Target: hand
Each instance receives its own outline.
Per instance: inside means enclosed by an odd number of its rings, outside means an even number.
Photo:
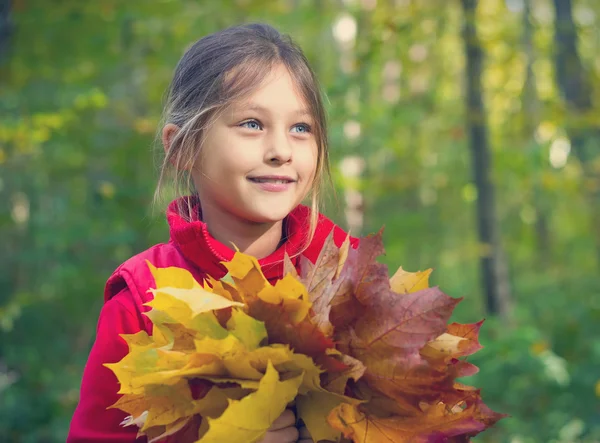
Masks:
[[[260,443],[297,443],[299,436],[299,432],[295,425],[296,420],[294,412],[290,409],[286,409],[273,423]]]
[[[299,430],[299,439],[297,443],[314,443],[314,442],[308,430],[305,426],[302,426]]]

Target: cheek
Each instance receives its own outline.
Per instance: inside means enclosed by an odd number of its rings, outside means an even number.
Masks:
[[[308,181],[312,181],[316,172],[317,164],[318,151],[316,146],[303,151],[302,156],[302,164],[303,174]]]
[[[317,148],[304,147],[303,149],[296,158],[298,171],[301,176],[302,181],[301,192],[304,197],[308,194],[314,185],[317,165]]]
[[[254,161],[249,154],[252,150],[244,149],[238,149],[235,146],[223,144],[218,146],[212,146],[206,150],[203,162],[199,166],[203,174],[209,177],[214,178],[232,175],[237,176],[241,174],[246,175]]]

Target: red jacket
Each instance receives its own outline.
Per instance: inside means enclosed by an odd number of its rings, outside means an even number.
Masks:
[[[71,422],[67,443],[131,443],[136,442],[137,429],[133,427],[124,428],[119,425],[127,414],[118,409],[105,409],[117,401],[119,388],[117,379],[111,371],[102,364],[119,362],[128,353],[128,347],[119,334],[133,334],[143,329],[150,334],[152,329],[149,319],[141,313],[151,308],[142,305],[153,297],[147,290],[154,287],[154,280],[145,262],[147,260],[157,267],[177,266],[187,269],[200,281],[207,274],[217,278],[224,276],[227,270],[219,262],[232,260],[234,251],[211,237],[205,224],[199,220],[186,221],[177,210],[178,200],[169,205],[167,217],[170,228],[170,241],[165,244],[159,244],[131,258],[117,268],[106,284],[105,293],[105,303],[100,313],[95,341],[84,369],[79,402]],[[283,265],[284,251],[293,257],[302,245],[308,233],[310,209],[300,204],[286,219],[288,236],[284,244],[270,255],[259,261],[266,278],[273,282],[283,277]],[[334,241],[339,247],[346,237],[346,233],[321,214],[314,238],[302,254],[314,263],[327,236],[334,230]],[[198,203],[186,198],[178,201],[185,205],[192,203],[196,209]],[[298,268],[300,262],[296,257],[293,264]],[[353,246],[356,246],[357,239],[352,239]],[[144,437],[137,442],[146,442]]]

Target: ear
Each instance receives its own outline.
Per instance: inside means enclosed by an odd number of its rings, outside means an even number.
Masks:
[[[172,123],[167,123],[164,127],[162,131],[162,141],[164,150],[167,155],[172,146],[172,142],[180,129],[180,127]],[[171,158],[170,161],[171,165],[176,168],[177,168],[176,158]],[[179,165],[179,170],[187,170],[191,168],[189,166],[185,166]]]
[[[164,127],[162,131],[162,139],[163,147],[166,155],[168,152],[171,147],[172,142],[174,137],[180,128],[176,125],[172,123],[167,123]]]

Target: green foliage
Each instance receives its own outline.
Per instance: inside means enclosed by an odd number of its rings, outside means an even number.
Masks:
[[[484,249],[477,242],[475,212],[476,198],[464,125],[462,16],[459,2],[415,1],[358,1],[328,2],[313,0],[245,1],[78,2],[12,1],[13,37],[7,42],[9,55],[0,71],[0,438],[7,442],[64,442],[70,417],[77,402],[81,373],[93,340],[105,280],[122,260],[167,237],[162,205],[152,206],[156,167],[153,144],[160,117],[163,94],[176,63],[186,46],[200,36],[243,21],[266,21],[293,35],[305,50],[319,76],[328,99],[334,180],[340,196],[329,201],[325,211],[343,225],[344,194],[350,187],[364,194],[364,234],[385,225],[386,263],[412,270],[435,267],[433,278],[449,295],[466,297],[455,316],[460,321],[475,321],[484,315],[477,262]],[[515,313],[510,325],[490,318],[482,329],[484,349],[473,360],[481,369],[473,383],[483,387],[483,397],[490,406],[513,416],[477,440],[484,442],[591,442],[600,440],[600,327],[597,234],[597,203],[585,196],[600,187],[600,182],[583,174],[581,163],[565,149],[569,127],[597,128],[600,87],[594,91],[595,110],[583,117],[566,110],[555,83],[553,67],[553,29],[551,1],[532,0],[532,44],[535,60],[529,59],[522,41],[524,20],[516,2],[492,0],[479,3],[477,24],[486,58],[483,78],[502,240],[507,259]],[[593,84],[599,75],[597,29],[600,11],[596,0],[575,1],[581,57]],[[362,155],[366,167],[361,179],[347,179],[339,160],[348,155]],[[338,20],[343,16],[356,20],[356,44],[342,45],[333,36],[345,29]],[[524,86],[529,62],[535,75],[534,94]],[[598,157],[587,166],[600,170]]]
[[[539,300],[531,308],[521,305],[517,310],[520,328],[508,329],[495,318],[484,324],[481,342],[486,347],[470,360],[483,368],[471,381],[483,387],[482,397],[495,409],[510,412],[511,418],[500,422],[497,429],[485,436],[481,441],[504,441],[509,436],[525,442],[552,441],[565,441],[596,442],[600,436],[600,422],[597,412],[598,397],[597,386],[600,361],[600,346],[597,339],[600,335],[600,306],[592,307],[574,303],[568,296],[576,293],[599,294],[600,288],[597,279],[570,278],[569,289],[555,287],[555,282],[539,282],[530,288]]]

